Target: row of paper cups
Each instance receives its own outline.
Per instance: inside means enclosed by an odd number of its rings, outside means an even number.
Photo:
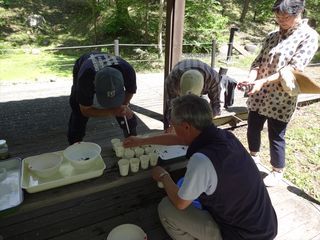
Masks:
[[[158,161],[158,154],[156,153],[151,153],[147,155],[142,155],[138,158],[139,157],[133,157],[129,159],[123,158],[118,161],[118,164],[121,177],[122,176],[126,176],[129,174],[129,170],[133,173],[134,173],[138,172],[140,168],[146,170],[144,169],[148,169],[150,163],[150,166],[156,166]]]
[[[156,153],[155,148],[150,145],[138,147],[130,148],[124,148],[122,143],[120,139],[119,139],[116,138],[111,140],[112,147],[115,152],[117,157],[122,158],[130,159],[135,157],[138,158],[143,155],[147,155],[151,153]]]

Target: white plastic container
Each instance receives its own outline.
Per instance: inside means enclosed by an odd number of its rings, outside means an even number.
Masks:
[[[147,236],[145,232],[138,226],[133,224],[123,224],[114,228],[108,235],[107,240],[147,240]]]
[[[101,147],[97,144],[89,142],[80,142],[72,145],[68,147],[63,151],[63,155],[65,159],[69,161],[72,166],[76,169],[81,169],[79,170],[87,169],[93,166],[93,165],[98,159],[100,155],[101,151]]]
[[[27,159],[29,170],[39,177],[46,178],[50,177],[58,172],[61,164],[62,162],[62,158],[60,155],[52,153],[45,153],[32,158]]]

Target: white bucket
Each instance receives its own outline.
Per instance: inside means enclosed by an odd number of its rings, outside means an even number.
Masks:
[[[133,224],[123,224],[114,228],[108,235],[107,240],[147,240],[147,236],[145,232],[138,226]]]

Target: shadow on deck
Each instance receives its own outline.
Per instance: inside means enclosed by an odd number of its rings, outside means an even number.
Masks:
[[[100,177],[54,189],[32,194],[24,192],[24,201],[19,207],[0,214],[0,239],[11,240],[31,239],[35,240],[46,239],[63,240],[76,239],[105,240],[108,233],[113,227],[123,223],[133,223],[142,227],[147,232],[149,240],[163,240],[170,239],[160,225],[157,214],[157,204],[164,195],[163,190],[158,188],[150,175],[150,170],[142,171],[135,175],[131,175],[125,178],[120,178],[116,165],[116,159],[111,149],[110,139],[123,137],[116,121],[112,118],[89,119],[85,141],[94,142],[102,146],[103,158],[107,166],[104,174]],[[62,150],[68,146],[66,137],[67,125],[70,111],[67,96],[4,102],[0,102],[1,131],[0,136],[7,140],[12,157],[26,157],[43,153]],[[268,188],[268,190],[279,219],[279,229],[278,240],[286,239],[291,240],[298,239],[313,240],[320,239],[320,203],[289,183],[285,181],[282,187]],[[139,121],[138,133],[143,133],[162,130],[162,91],[160,91],[162,82],[158,82],[160,87],[146,82],[142,84],[143,88],[137,95],[131,106],[137,114]],[[186,159],[165,165],[177,180],[185,172]],[[242,105],[236,105],[228,111],[233,113],[224,113],[224,117],[234,116],[235,110],[244,110]],[[269,172],[263,166],[259,166],[262,174]]]

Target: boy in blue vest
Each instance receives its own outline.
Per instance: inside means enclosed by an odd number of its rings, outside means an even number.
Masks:
[[[206,100],[191,94],[174,99],[172,103],[171,123],[176,133],[164,134],[147,138],[130,137],[125,140],[124,146],[128,147],[147,144],[178,145],[189,145],[186,156],[189,160],[183,183],[180,190],[171,178],[169,173],[159,166],[154,168],[152,173],[154,180],[162,182],[167,195],[160,203],[158,209],[160,219],[163,226],[172,239],[179,240],[199,239],[204,240],[216,240],[220,239],[229,240],[269,240],[274,239],[277,234],[277,217],[259,171],[250,155],[236,137],[228,131],[219,129],[212,124],[212,109]],[[190,204],[198,197],[203,208],[199,209]]]

